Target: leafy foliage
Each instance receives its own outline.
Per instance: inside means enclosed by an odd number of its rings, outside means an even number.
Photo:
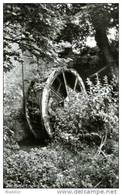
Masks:
[[[58,37],[57,41],[68,41],[71,43],[72,55],[73,56],[74,56],[75,51],[79,52],[84,48],[82,47],[86,47],[86,42],[85,42],[88,36],[94,37],[97,44],[102,54],[102,58],[104,59],[104,64],[108,65],[112,65],[116,64],[116,59],[112,54],[112,47],[110,46],[110,42],[107,35],[109,34],[109,30],[112,28],[116,29],[117,35],[118,33],[118,4],[108,4],[100,3],[102,4],[97,4],[93,3],[95,4],[88,4],[84,5],[80,4],[70,4],[70,5],[69,9],[71,14],[73,15],[66,20],[66,24],[62,30],[61,29],[61,33]],[[74,59],[75,57],[71,57],[74,64]],[[63,53],[65,53],[66,48],[64,46],[64,50]],[[104,51],[107,50],[107,52]]]
[[[69,102],[64,103],[67,104],[63,110],[58,108],[56,112],[56,122],[54,128],[57,133],[59,136],[59,132],[64,133],[64,137],[66,137],[66,133],[67,134],[69,141],[73,135],[74,136],[73,143],[75,140],[75,138],[78,145],[80,140],[82,144],[83,143],[84,139],[88,141],[90,145],[90,141],[94,142],[98,142],[98,146],[101,143],[100,140],[103,137],[105,137],[106,133],[108,138],[112,138],[114,141],[115,137],[118,140],[118,115],[118,95],[116,90],[115,92],[115,87],[117,90],[117,82],[114,76],[112,80],[110,85],[105,75],[104,79],[104,83],[102,84],[99,79],[100,78],[96,77],[96,84],[93,84],[88,78],[87,83],[89,86],[89,91],[87,99],[83,94],[73,94],[73,92],[71,92]]]
[[[30,52],[33,57],[38,63],[39,59],[44,59],[42,60],[48,59],[48,61],[56,60],[58,57],[56,54],[55,48],[53,45],[53,41],[55,37],[56,39],[56,34],[59,32],[62,27],[64,22],[63,21],[62,16],[61,16],[57,5],[55,4],[4,4],[4,27],[3,25],[4,33],[4,64],[5,62],[4,69],[6,71],[11,69],[13,65],[13,60],[16,60],[21,62],[22,58],[23,52],[28,51]],[[12,59],[10,58],[13,57]]]
[[[89,35],[96,36],[96,32],[100,31],[101,36],[97,36],[96,40],[98,45],[103,53],[103,48],[100,44],[103,42],[108,43],[107,36],[105,40],[102,36],[104,29],[106,34],[108,34],[108,30],[113,27],[117,29],[118,33],[118,4],[4,4],[4,10],[3,8],[4,16],[3,32],[4,50],[4,71],[10,70],[14,65],[14,61],[22,62],[24,52],[29,51],[32,56],[37,63],[41,59],[48,61],[53,61],[59,64],[61,63],[61,58],[58,58],[58,52],[62,49],[66,50],[64,45],[64,48],[60,48],[60,43],[65,42],[71,42],[72,51],[74,49],[78,50],[85,46],[85,40]],[[99,41],[100,37],[102,41]]]
[[[67,14],[70,12],[71,18],[67,18],[67,22],[62,31],[60,38],[61,39],[65,41],[68,41],[68,38],[71,37],[73,37],[69,40],[70,42],[72,41],[77,40],[78,36],[80,41],[81,40],[85,39],[88,35],[92,35],[96,33],[95,32],[96,28],[105,28],[107,31],[109,28],[116,27],[118,30],[118,4],[114,4],[107,3],[109,4],[104,3],[98,4],[92,3],[90,4],[70,4],[70,7],[66,8],[68,9]],[[77,34],[76,36],[76,32],[77,30]],[[65,29],[65,33],[64,31]]]
[[[108,129],[111,129],[111,125],[112,126],[114,130],[114,125],[118,123],[118,92],[116,91],[118,88],[118,82],[115,76],[113,76],[113,78],[110,83],[109,85],[108,80],[106,75],[104,78],[104,82],[102,85],[98,77],[97,75],[96,81],[96,85],[92,85],[94,84],[88,80],[88,85],[90,86],[89,97],[89,107],[91,111],[91,114],[92,118],[97,118],[98,116],[98,119],[103,120],[104,123],[108,124]]]

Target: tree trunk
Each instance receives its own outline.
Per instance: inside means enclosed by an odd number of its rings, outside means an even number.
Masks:
[[[108,39],[106,34],[106,30],[101,26],[101,27],[96,27],[95,30],[96,30],[95,39],[97,43],[97,44],[101,51],[102,51],[105,63],[107,65],[113,66],[115,62],[113,57],[112,54]]]

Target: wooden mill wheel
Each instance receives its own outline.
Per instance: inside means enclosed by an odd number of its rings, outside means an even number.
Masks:
[[[31,131],[35,137],[40,139],[40,138],[44,139],[44,137],[47,136],[51,138],[53,134],[53,131],[50,119],[50,112],[54,112],[55,107],[60,106],[64,107],[64,103],[67,98],[67,101],[70,97],[70,90],[74,91],[75,93],[79,93],[86,94],[86,92],[84,84],[81,78],[77,72],[73,69],[60,68],[53,71],[52,72],[46,82],[41,82],[36,80],[31,82],[30,86],[28,90],[26,102],[26,117],[29,127]]]

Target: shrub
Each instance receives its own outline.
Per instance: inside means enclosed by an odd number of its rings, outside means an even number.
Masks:
[[[118,141],[118,127],[119,123],[118,112],[118,84],[115,76],[113,74],[113,77],[110,83],[109,83],[106,75],[104,78],[103,83],[101,83],[97,75],[96,78],[96,83],[94,84],[89,80],[91,79],[87,79],[87,83],[89,87],[88,95],[87,97],[83,94],[77,94],[71,90],[70,91],[70,100],[65,102],[65,106],[64,109],[60,108],[57,108],[56,113],[56,115],[54,127],[55,131],[55,135],[59,136],[59,134],[70,142],[71,142],[72,139],[74,145],[76,141],[76,147],[80,146],[82,149],[83,142],[87,142],[93,146],[94,144],[99,145],[103,142],[105,142],[107,138],[113,140]],[[81,143],[82,140],[82,145]]]
[[[90,87],[89,96],[88,107],[87,107],[89,114],[90,128],[91,126],[94,130],[97,129],[104,133],[106,131],[107,131],[108,137],[111,138],[116,139],[118,136],[118,126],[119,122],[118,113],[119,109],[118,108],[119,104],[118,103],[118,91],[115,90],[116,87],[117,88],[118,83],[115,82],[115,78],[113,74],[113,78],[110,83],[109,85],[107,77],[106,75],[104,78],[103,84],[100,82],[98,76],[96,78],[96,82],[95,86],[90,80],[87,80],[87,84],[88,83]]]

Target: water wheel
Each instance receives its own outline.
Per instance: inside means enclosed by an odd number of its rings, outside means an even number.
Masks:
[[[76,93],[81,93],[86,94],[86,92],[84,84],[81,78],[77,72],[75,70],[71,69],[64,69],[60,68],[60,69],[53,70],[52,72],[46,81],[33,80],[30,85],[28,89],[26,101],[26,109],[25,107],[26,113],[26,117],[29,127],[35,138],[44,139],[46,135],[47,136],[51,138],[53,134],[53,129],[51,124],[52,122],[50,118],[50,113],[55,115],[55,107],[61,106],[62,110],[65,105],[65,100],[70,98],[70,90],[74,91]]]

